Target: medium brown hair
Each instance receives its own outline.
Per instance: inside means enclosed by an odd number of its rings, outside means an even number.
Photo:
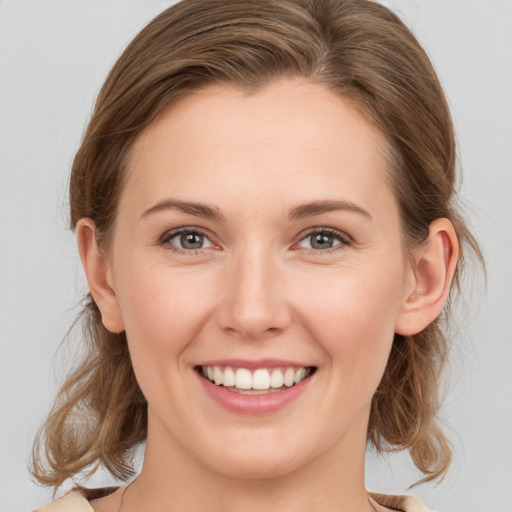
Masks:
[[[480,255],[478,246],[454,207],[456,154],[452,122],[444,93],[427,55],[407,27],[394,13],[377,3],[362,0],[184,0],[161,13],[136,36],[113,67],[99,95],[81,146],[74,160],[70,184],[71,228],[84,216],[96,222],[99,246],[107,251],[125,178],[126,166],[134,141],[175,98],[210,84],[226,83],[254,92],[283,77],[300,77],[323,85],[355,105],[386,137],[389,148],[389,180],[400,207],[404,244],[409,249],[426,242],[431,221],[444,216],[454,224],[461,247],[467,245]],[[127,479],[132,473],[130,454],[137,445],[145,440],[147,431],[147,405],[134,376],[124,333],[112,334],[103,327],[97,305],[89,293],[81,316],[86,346],[84,358],[63,384],[49,417],[34,445],[32,473],[41,483],[56,486],[86,468],[94,470],[100,463],[117,478]],[[442,316],[415,336],[395,336],[387,368],[372,403],[367,439],[378,451],[408,449],[414,462],[428,480],[443,477],[451,461],[450,445],[438,425],[440,375],[447,358],[446,323],[449,303]],[[452,287],[458,289],[464,262],[462,250]]]

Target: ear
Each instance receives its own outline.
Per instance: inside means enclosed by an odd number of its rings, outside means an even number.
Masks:
[[[88,218],[83,218],[78,221],[76,228],[78,246],[81,259],[91,293],[100,310],[104,327],[111,332],[118,333],[124,331],[124,327],[112,279],[111,265],[106,255],[98,248],[96,240],[96,229],[94,221]]]
[[[408,336],[416,334],[423,330],[441,314],[448,297],[459,254],[459,245],[456,233],[452,223],[447,219],[442,218],[434,220],[429,228],[429,236],[426,244],[413,252],[410,284],[407,288],[402,306],[397,318],[395,326],[395,333]]]

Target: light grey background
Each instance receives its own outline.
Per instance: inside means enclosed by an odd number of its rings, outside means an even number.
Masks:
[[[67,232],[66,191],[69,168],[102,81],[121,50],[148,20],[172,2],[155,0],[0,0],[0,429],[0,512],[25,511],[51,500],[51,492],[34,486],[26,468],[32,438],[47,413],[67,356],[53,357],[72,320],[84,286],[73,235]],[[419,36],[434,61],[452,106],[458,136],[460,159],[465,175],[461,193],[471,208],[470,217],[488,261],[488,292],[484,297],[481,277],[470,282],[469,313],[458,315],[460,333],[456,340],[444,414],[452,429],[448,431],[455,448],[453,468],[440,486],[425,485],[414,489],[432,509],[448,512],[512,512],[512,244],[512,1],[506,0],[395,0],[385,3],[397,10]],[[385,492],[402,493],[419,477],[405,455],[381,459],[368,456],[368,488]],[[106,484],[105,475],[96,476],[94,484]]]

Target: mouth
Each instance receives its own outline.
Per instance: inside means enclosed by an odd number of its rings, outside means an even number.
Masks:
[[[199,365],[194,368],[203,378],[218,386],[235,393],[247,395],[259,395],[280,392],[292,388],[311,376],[316,370],[315,366],[258,368],[251,369],[242,367]]]

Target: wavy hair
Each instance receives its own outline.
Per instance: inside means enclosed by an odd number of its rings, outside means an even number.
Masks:
[[[211,84],[228,84],[254,92],[283,77],[300,77],[322,85],[355,105],[386,137],[389,152],[388,178],[399,204],[405,248],[415,248],[427,239],[430,222],[443,216],[454,224],[461,248],[472,249],[481,260],[479,248],[456,208],[456,152],[452,122],[447,102],[431,62],[413,34],[393,12],[378,3],[365,0],[183,0],[161,13],[136,36],[115,64],[99,94],[93,114],[73,164],[70,185],[71,229],[83,217],[92,218],[98,230],[98,245],[107,252],[125,179],[126,166],[134,140],[179,96]],[[147,435],[147,404],[133,373],[125,333],[112,334],[103,327],[97,305],[89,293],[79,320],[83,327],[85,355],[63,384],[48,418],[35,441],[32,459],[32,473],[42,484],[56,487],[83,470],[93,471],[101,464],[116,478],[127,479],[132,473],[131,453]],[[446,333],[450,300],[441,316],[418,335],[404,337],[396,334],[385,373],[373,399],[368,430],[368,440],[378,451],[407,449],[424,477],[422,481],[443,478],[451,462],[451,448],[438,423],[441,373],[448,356]],[[459,288],[466,253],[462,250],[450,292]]]

